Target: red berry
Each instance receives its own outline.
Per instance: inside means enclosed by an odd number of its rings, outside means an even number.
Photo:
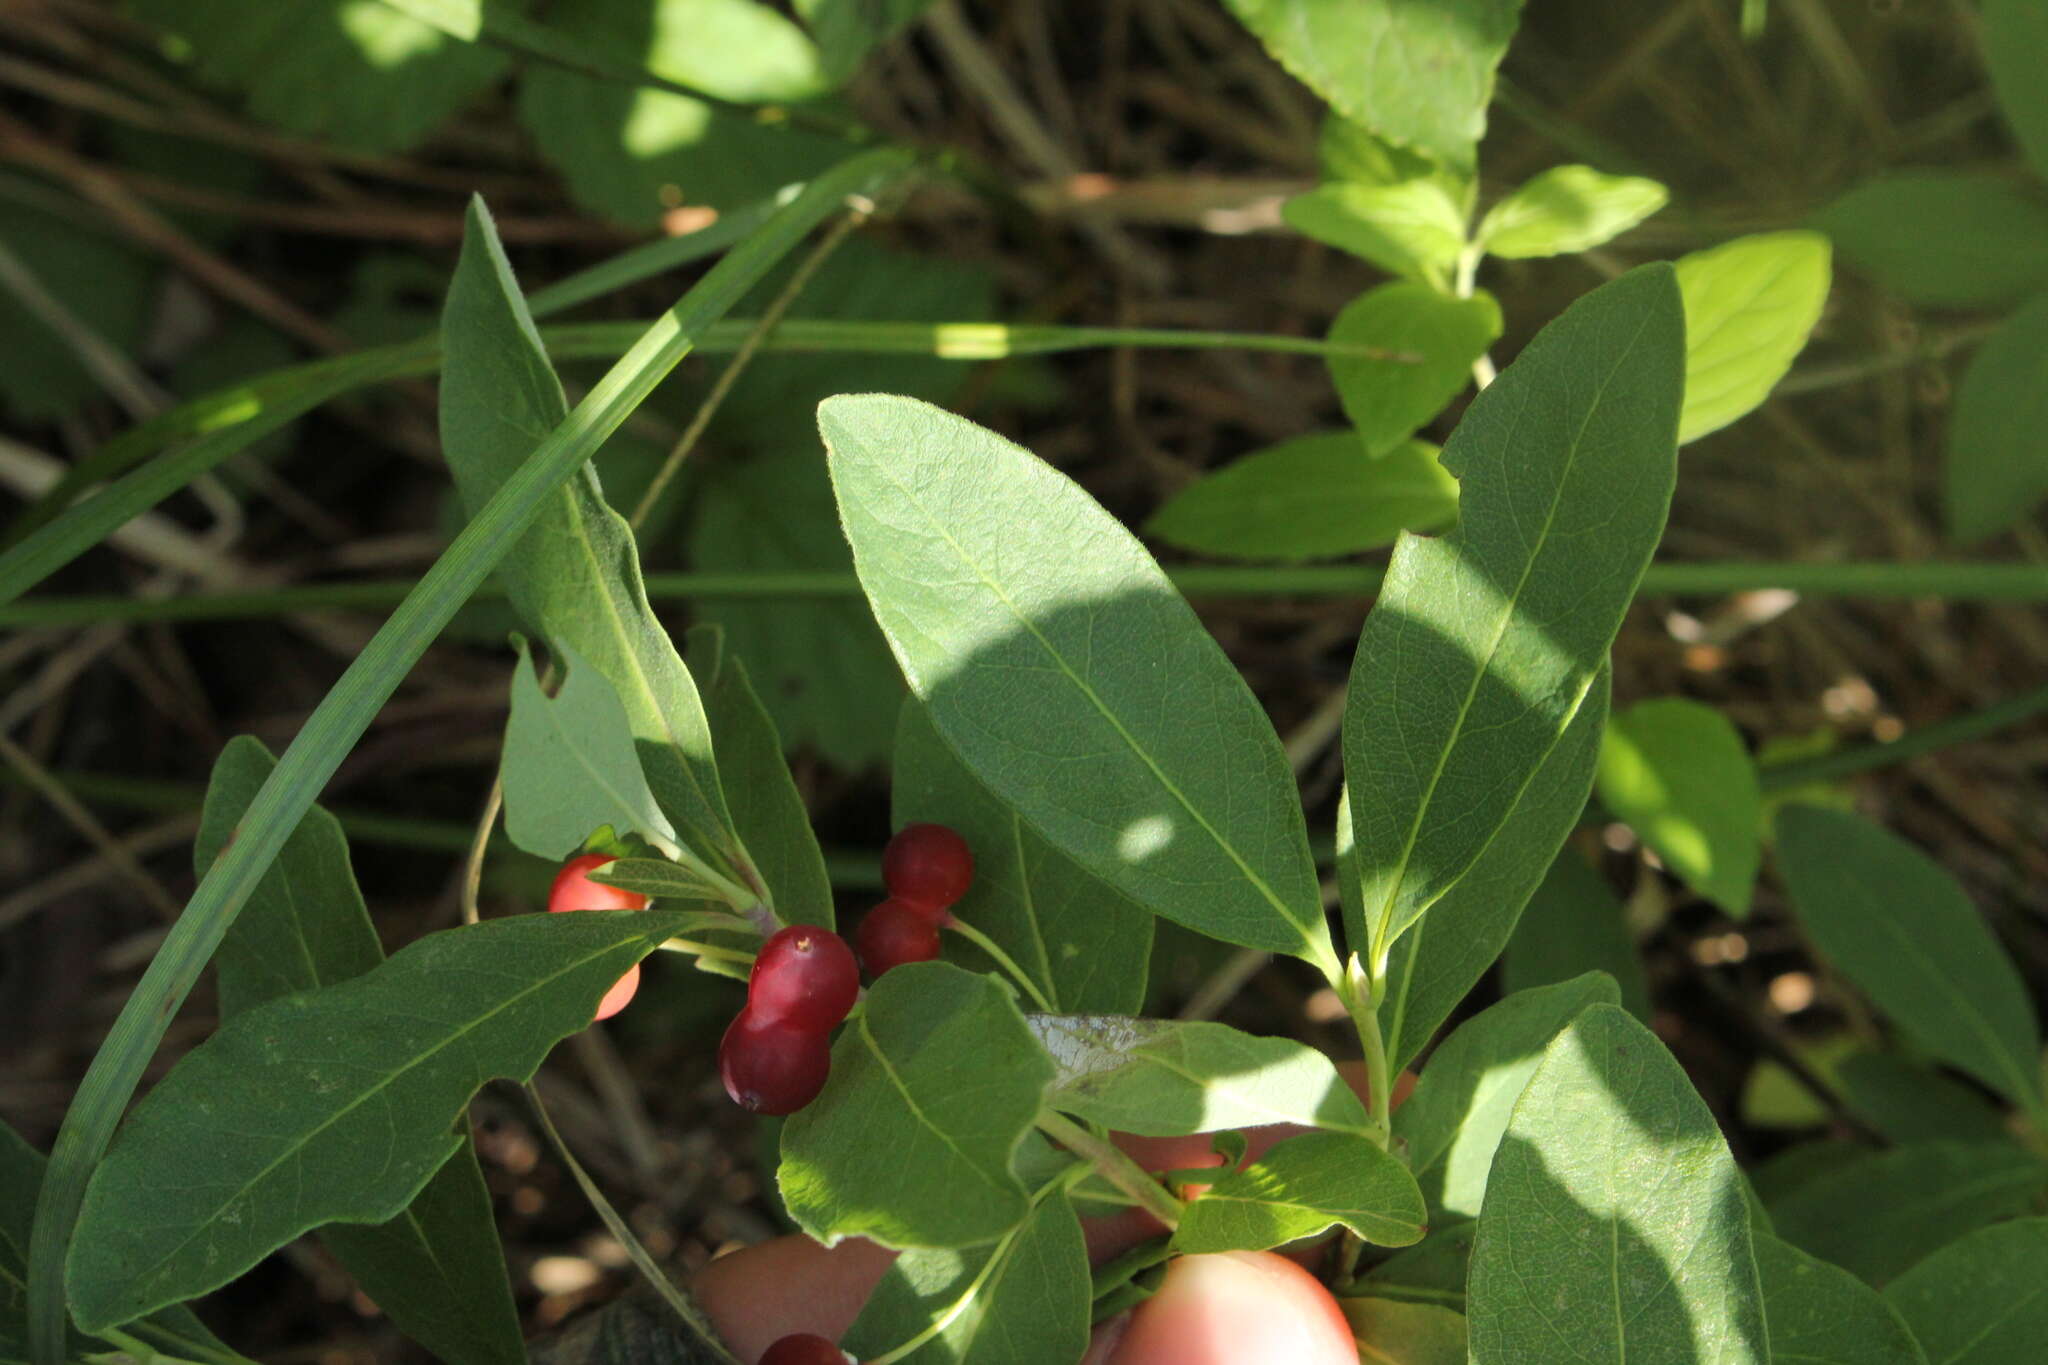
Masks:
[[[969,890],[974,874],[974,855],[965,840],[949,827],[927,823],[907,825],[890,840],[883,854],[883,880],[891,897],[938,919]]]
[[[868,912],[856,931],[856,946],[862,963],[871,975],[878,977],[898,964],[934,960],[940,953],[939,925],[924,912],[892,897]]]
[[[588,874],[616,860],[612,855],[594,853],[576,856],[565,863],[554,879],[548,905],[549,912],[592,910],[643,909],[650,903],[647,896],[589,880]],[[600,1002],[593,1021],[609,1018],[624,1008],[634,996],[640,977],[640,967],[636,963],[617,981]]]
[[[783,929],[767,940],[757,957],[748,982],[748,1007],[762,1021],[786,1022],[822,1032],[833,1028],[847,1016],[859,992],[859,971],[852,951],[838,934],[812,926],[798,925]]]
[[[736,1016],[723,1037],[719,1049],[720,1073],[725,1089],[734,1102],[752,1111],[770,1115],[786,1115],[804,1107],[822,1090],[829,1072],[830,1052],[826,1032],[786,1022],[761,1019],[749,1005]]]
[[[813,1334],[802,1333],[785,1336],[774,1342],[760,1358],[759,1365],[850,1365],[852,1358],[827,1339]]]

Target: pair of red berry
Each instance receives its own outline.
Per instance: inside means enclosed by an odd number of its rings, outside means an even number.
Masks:
[[[970,888],[974,872],[973,852],[957,832],[942,825],[923,823],[908,825],[891,839],[884,852],[882,871],[888,898],[867,913],[855,934],[861,962],[874,977],[904,963],[933,960],[940,955],[940,929],[951,919],[950,909]]]
[[[762,947],[749,974],[747,1003],[728,1028],[719,1047],[720,1075],[729,1096],[745,1109],[772,1115],[790,1114],[808,1104],[822,1089],[830,1070],[829,1035],[846,1018],[859,993],[859,971],[852,951],[836,933],[813,926],[794,925],[775,933]]]

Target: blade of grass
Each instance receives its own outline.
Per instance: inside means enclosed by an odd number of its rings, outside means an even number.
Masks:
[[[909,155],[885,149],[851,158],[808,184],[789,204],[725,258],[645,333],[460,533],[314,711],[249,806],[236,839],[204,877],[95,1056],[61,1127],[38,1203],[30,1254],[29,1327],[35,1365],[59,1365],[65,1327],[64,1262],[85,1187],[163,1034],[232,920],[312,802],[411,667],[508,549],[548,495],[593,454],[693,346],[699,336],[805,236],[854,194],[869,194],[910,169]]]

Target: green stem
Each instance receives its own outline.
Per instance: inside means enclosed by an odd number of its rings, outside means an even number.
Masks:
[[[1042,1110],[1036,1121],[1038,1128],[1066,1149],[1089,1163],[1097,1173],[1170,1229],[1177,1228],[1182,1212],[1182,1203],[1118,1148],[1053,1110]]]
[[[1057,1013],[1056,1008],[1040,988],[1003,949],[981,930],[955,917],[949,916],[943,927],[957,933],[979,948],[996,962],[1032,999],[1042,1012],[1049,1014]]]
[[[1763,589],[1789,590],[1810,596],[1885,599],[1932,597],[1955,601],[2048,602],[2048,565],[1951,562],[1895,563],[1871,562],[1830,563],[1713,561],[1653,564],[1643,578],[1642,595],[1712,596]],[[108,595],[51,595],[0,605],[0,627],[27,629],[93,624],[257,619],[333,610],[377,611],[401,602],[413,585],[409,580],[383,580],[309,585],[243,593],[204,593],[150,600]],[[1191,598],[1323,597],[1368,599],[1377,593],[1385,570],[1378,565],[1316,566],[1170,566],[1166,571],[1179,590]],[[648,574],[645,585],[651,601],[835,599],[859,597],[860,585],[851,571],[694,571]],[[472,600],[496,600],[503,588],[487,583]]]

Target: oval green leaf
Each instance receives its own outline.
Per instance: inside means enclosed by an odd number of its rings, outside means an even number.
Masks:
[[[1919,1046],[2024,1106],[2039,1108],[2042,1101],[2038,1075],[2041,1035],[2024,982],[1960,886],[1924,854],[1881,828],[1848,813],[1795,804],[1781,811],[1776,826],[1781,867],[1799,919],[1822,952],[1871,998]]]
[[[1657,1037],[1614,1005],[1595,1005],[1553,1041],[1516,1107],[1493,1165],[1470,1267],[1468,1307],[1473,1365],[1517,1365],[1556,1358],[1558,1342],[1571,1342],[1572,1360],[1591,1363],[1662,1360],[1718,1365],[1764,1365],[1771,1359],[1743,1182],[1709,1109]]]
[[[1390,544],[1401,531],[1434,532],[1456,521],[1458,484],[1439,464],[1437,448],[1423,441],[1404,441],[1374,458],[1356,431],[1310,434],[1249,454],[1189,485],[1156,512],[1143,528],[1149,536],[1179,548],[1230,559],[1293,562],[1353,554]]]
[[[427,935],[361,976],[326,989],[280,997],[237,1016],[184,1058],[136,1108],[91,1179],[66,1268],[69,1303],[85,1330],[114,1325],[217,1288],[295,1237],[329,1222],[380,1223],[397,1216],[462,1143],[453,1127],[474,1093],[491,1077],[527,1080],[556,1041],[587,1026],[602,996],[624,972],[672,934],[681,917],[661,911],[514,916]]]
[[[1762,798],[1756,767],[1734,725],[1717,710],[1680,697],[1642,702],[1611,717],[1604,739],[1595,787],[1602,801],[1635,831],[1677,877],[1736,917],[1747,916],[1761,859]]]
[[[1365,920],[1348,924],[1352,944],[1382,952],[1467,872],[1494,840],[1590,692],[1664,525],[1676,468],[1676,427],[1683,386],[1683,315],[1670,266],[1641,267],[1584,297],[1544,330],[1472,404],[1444,451],[1443,463],[1461,482],[1460,525],[1442,538],[1402,537],[1358,645],[1344,725],[1344,750]]]
[[[823,402],[818,414],[842,515],[863,589],[909,683],[947,744],[983,784],[1064,853],[1155,912],[1226,941],[1334,964],[1294,780],[1270,723],[1234,668],[1138,541],[1076,485],[1028,452],[977,425],[920,401],[885,395],[848,395]]]
[[[1686,388],[1679,429],[1681,445],[1726,426],[1761,405],[1803,349],[1822,312],[1831,284],[1831,249],[1827,238],[1813,232],[1790,231],[1748,236],[1680,258],[1675,267],[1684,304],[1687,331]]]

